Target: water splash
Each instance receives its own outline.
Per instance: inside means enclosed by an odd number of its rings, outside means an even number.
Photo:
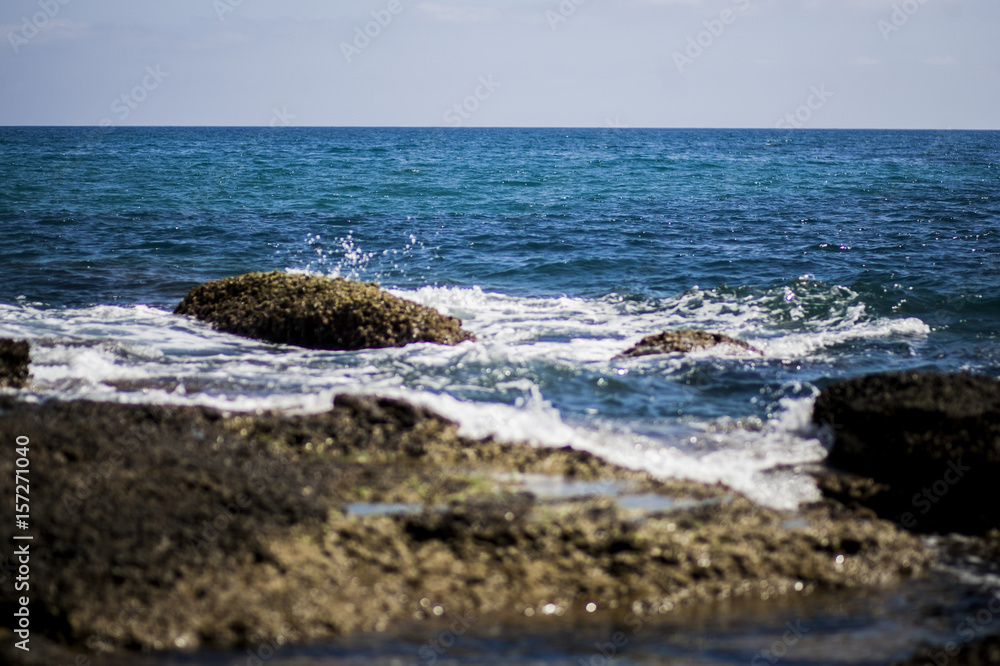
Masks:
[[[367,273],[369,264],[377,253],[364,251],[356,244],[351,231],[345,236],[335,239],[330,247],[325,246],[321,235],[307,234],[305,242],[315,257],[305,265],[304,271],[310,273],[359,280]]]
[[[380,251],[364,250],[351,231],[347,235],[335,238],[331,241],[325,241],[321,235],[308,233],[304,241],[307,250],[295,253],[309,258],[303,265],[286,267],[287,272],[379,282],[398,280],[406,275],[408,268],[429,249],[411,233],[402,248],[387,248]]]

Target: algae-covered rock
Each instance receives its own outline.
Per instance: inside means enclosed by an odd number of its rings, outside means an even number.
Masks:
[[[22,388],[26,385],[29,377],[30,349],[29,343],[25,341],[17,341],[0,337],[0,387]]]
[[[866,588],[924,571],[931,554],[915,537],[881,520],[861,519],[832,501],[805,509],[795,521],[787,514],[760,507],[726,488],[685,481],[664,482],[608,464],[585,452],[462,438],[453,423],[429,411],[390,399],[342,397],[329,412],[314,415],[224,414],[207,408],[107,404],[87,402],[28,404],[0,397],[0,442],[30,437],[32,478],[43,491],[32,495],[31,525],[40,547],[31,554],[32,635],[96,651],[274,645],[310,642],[358,631],[381,631],[394,623],[446,614],[457,618],[546,616],[553,610],[583,614],[585,608],[641,608],[643,613],[662,614],[685,604],[743,597],[761,600],[833,589]],[[544,497],[491,482],[499,472],[607,480],[629,485],[629,492],[675,499],[647,510],[621,504],[612,496]],[[14,603],[13,585],[0,585],[0,608]],[[12,543],[13,521],[0,522],[0,541]],[[13,479],[13,457],[0,457],[0,474]],[[0,503],[13,504],[13,484],[0,484]]]
[[[877,482],[860,492],[856,483],[821,484],[829,496],[847,497],[908,528],[923,532],[951,532],[979,533],[1000,525],[1000,502],[996,501],[996,480],[1000,474],[1000,381],[990,377],[932,372],[909,372],[870,375],[839,382],[823,390],[816,400],[813,419],[818,425],[827,427],[834,437],[827,464]]]
[[[397,347],[419,342],[453,345],[475,338],[472,334],[462,329],[459,319],[442,315],[433,309],[389,294],[374,284],[331,278],[271,272],[246,274],[203,284],[193,289],[175,309],[175,314],[190,315],[210,323],[218,330],[266,341],[315,349],[352,350]]]
[[[668,331],[658,334],[645,337],[636,345],[621,354],[622,357],[635,357],[658,354],[675,353],[686,353],[719,345],[731,345],[747,351],[760,354],[761,352],[746,342],[722,334],[696,330]]]

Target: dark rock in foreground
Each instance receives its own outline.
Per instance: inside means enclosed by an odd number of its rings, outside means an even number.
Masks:
[[[877,514],[918,532],[958,532],[978,534],[1000,525],[1000,502],[996,501],[997,480],[1000,476],[1000,381],[988,377],[930,372],[911,372],[872,375],[840,382],[824,389],[816,401],[813,418],[818,425],[829,427],[835,438],[827,460],[828,464],[876,483],[827,479],[820,484],[827,496],[872,508]]]
[[[649,355],[681,352],[686,353],[719,345],[732,345],[745,350],[760,354],[761,352],[746,342],[721,334],[695,330],[678,330],[665,332],[644,338],[638,344],[621,354],[622,357],[636,357]]]
[[[585,452],[462,439],[455,424],[423,409],[388,399],[339,397],[332,410],[318,415],[226,414],[203,408],[106,404],[87,402],[28,404],[0,397],[0,442],[30,437],[32,488],[31,520],[38,547],[31,555],[32,640],[48,639],[93,651],[273,645],[314,641],[358,631],[378,631],[400,621],[434,617],[544,620],[551,612],[584,613],[589,603],[600,609],[629,608],[657,616],[685,604],[738,598],[775,599],[823,590],[871,588],[926,570],[932,556],[916,538],[884,521],[862,518],[832,501],[811,506],[790,522],[788,514],[761,508],[726,488],[683,481],[664,483],[608,464]],[[546,499],[497,481],[497,473],[551,474],[579,481],[616,479],[644,497],[661,497],[662,506],[648,510],[625,507],[609,496]],[[0,475],[14,479],[14,455],[0,457]],[[0,521],[0,541],[13,544],[14,521]],[[0,504],[13,505],[14,483],[0,484]],[[13,585],[0,585],[0,608],[15,601]],[[376,503],[413,503],[406,511],[380,511]]]
[[[475,338],[472,334],[462,329],[459,319],[442,315],[433,309],[389,294],[374,284],[330,278],[273,272],[247,274],[207,283],[194,288],[175,309],[175,314],[190,315],[210,323],[219,330],[251,338],[315,349],[352,350],[398,347],[417,342],[425,342],[452,345]]]
[[[29,377],[30,349],[29,343],[25,341],[17,341],[0,337],[0,387],[22,388],[26,385]]]

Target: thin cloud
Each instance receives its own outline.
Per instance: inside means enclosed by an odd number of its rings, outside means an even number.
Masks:
[[[690,5],[697,6],[703,4],[704,0],[640,0],[639,4],[644,5],[669,6],[670,5]]]
[[[28,41],[35,41],[36,37],[38,43],[43,44],[49,42],[79,39],[87,38],[93,35],[92,24],[90,23],[56,17],[50,20],[41,28],[37,29],[37,35]],[[25,23],[13,24],[0,24],[0,35],[6,36],[9,40],[11,34],[21,35]]]
[[[457,23],[482,23],[497,20],[502,15],[498,9],[491,7],[473,7],[457,5],[449,5],[431,2],[424,2],[417,6],[420,11],[439,21]]]
[[[923,60],[924,63],[934,66],[954,66],[959,64],[959,60],[954,56],[950,55],[946,56],[937,56],[931,57]]]

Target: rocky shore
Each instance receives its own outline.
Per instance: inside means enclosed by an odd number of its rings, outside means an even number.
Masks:
[[[723,487],[659,480],[607,464],[586,452],[460,438],[454,424],[426,410],[392,400],[344,396],[328,412],[316,415],[226,414],[203,408],[137,406],[86,402],[27,404],[6,397],[0,405],[0,438],[30,437],[36,487],[50,489],[33,497],[32,526],[45,548],[32,558],[34,630],[56,643],[100,652],[248,645],[263,640],[305,642],[361,631],[379,631],[394,622],[439,612],[498,616],[633,607],[664,613],[690,603],[746,596],[761,598],[882,585],[926,571],[932,555],[916,538],[888,522],[851,512],[829,501],[805,508],[797,518],[761,507]],[[580,496],[538,496],[526,475],[547,475],[577,482],[605,482]],[[13,589],[4,585],[0,604],[12,604]],[[13,487],[3,486],[3,502],[12,501]],[[11,544],[11,528],[4,524],[0,537]],[[7,457],[1,474],[14,475]]]

